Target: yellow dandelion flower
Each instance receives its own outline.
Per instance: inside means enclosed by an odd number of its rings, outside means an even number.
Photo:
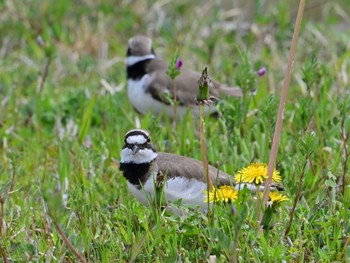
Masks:
[[[270,192],[269,195],[269,202],[275,203],[279,203],[289,200],[289,199],[286,195],[282,194],[280,194],[277,192]]]
[[[209,202],[228,202],[237,200],[238,196],[238,191],[235,190],[234,187],[230,186],[221,186],[218,188],[213,187],[213,188],[209,193]],[[205,193],[205,198],[204,202],[208,202],[208,191],[204,190],[203,192]]]
[[[288,201],[289,199],[286,195],[278,193],[279,192],[270,192],[269,194],[269,198],[267,204],[269,207],[276,206],[281,203],[285,201]],[[264,196],[263,195],[263,192],[260,192],[260,197]]]
[[[259,185],[263,183],[266,178],[267,180],[267,171],[268,167],[267,164],[263,163],[252,163],[247,167],[243,168],[235,175],[235,179],[237,182],[248,183],[253,183],[257,185]],[[279,182],[281,181],[281,177],[278,170],[274,169],[272,177],[273,182]]]

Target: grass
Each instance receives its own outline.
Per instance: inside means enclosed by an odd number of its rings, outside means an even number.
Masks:
[[[217,119],[206,118],[207,153],[209,162],[232,174],[253,161],[268,162],[270,148],[297,7],[280,0],[274,6],[261,1],[237,11],[238,3],[204,4],[199,1],[169,3],[146,1],[97,2],[86,1],[76,4],[70,1],[5,1],[1,1],[0,46],[0,255],[2,262],[21,261],[45,261],[74,262],[79,259],[64,239],[64,235],[80,255],[90,262],[136,261],[141,262],[206,261],[215,256],[217,262],[232,260],[258,262],[301,262],[345,262],[350,260],[350,209],[349,142],[350,118],[349,79],[349,8],[346,1],[308,1],[305,12],[294,65],[291,86],[288,94],[276,164],[290,200],[274,216],[274,225],[267,235],[258,235],[256,203],[248,200],[233,213],[230,206],[216,206],[213,225],[209,225],[207,214],[189,209],[187,217],[158,213],[142,206],[128,193],[125,180],[117,168],[125,132],[139,125],[150,131],[157,149],[201,159],[200,144],[194,130],[192,116],[188,116],[173,129],[169,121],[161,121],[150,115],[138,116],[126,99],[124,55],[128,38],[138,33],[146,33],[153,36],[156,52],[170,60],[177,48],[185,66],[201,71],[207,65],[210,77],[231,85],[237,82],[257,87],[257,95],[241,100],[228,98],[219,105],[222,116]],[[294,200],[300,183],[300,193],[288,236],[284,235],[289,223]],[[263,66],[267,67],[267,75],[257,78],[255,72]]]

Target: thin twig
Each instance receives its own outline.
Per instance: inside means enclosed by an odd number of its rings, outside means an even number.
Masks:
[[[0,253],[2,257],[4,263],[8,263],[8,262],[5,252],[0,245]]]
[[[0,196],[1,213],[0,218],[0,236],[3,238],[4,233],[2,233],[3,226],[2,224],[4,220],[3,221],[4,215],[4,201],[1,195]],[[0,253],[4,263],[7,263],[8,261],[6,256],[6,252],[4,248],[3,250],[1,243],[0,245]]]
[[[174,99],[173,104],[174,102],[173,109],[174,117],[174,121],[175,131],[177,127],[177,101],[176,86],[175,81],[174,84],[173,89],[174,87],[173,93],[173,97]]]
[[[341,123],[341,129],[343,145],[345,158],[344,163],[342,178],[342,191],[343,197],[345,194],[345,190],[346,178],[347,166],[349,155],[347,145],[347,140],[348,138],[345,131],[344,124],[344,119]]]
[[[297,192],[296,196],[295,197],[292,209],[290,213],[290,218],[288,226],[285,232],[285,236],[287,236],[289,232],[293,221],[294,215],[295,210],[297,202],[298,202],[301,190],[302,183],[305,172],[306,166],[308,162],[306,160],[303,166],[301,175],[300,176]]]
[[[276,123],[274,135],[271,148],[268,166],[268,177],[265,183],[265,188],[264,190],[263,201],[264,206],[265,208],[268,201],[271,183],[272,183],[272,176],[276,161],[278,145],[282,127],[282,119],[286,101],[287,92],[290,84],[292,68],[294,60],[300,29],[305,4],[305,0],[301,0],[299,6],[297,17],[295,25],[288,62],[285,74],[281,96]],[[261,210],[259,210],[260,215],[259,217],[261,223],[262,217]]]
[[[82,263],[86,263],[88,262],[76,249],[69,240],[62,230],[59,225],[55,220],[54,223],[56,229],[60,235],[64,242],[78,258]]]
[[[311,158],[309,158],[309,162],[313,175],[316,176],[316,172],[315,167],[313,163]]]
[[[236,224],[234,228],[235,230],[235,234],[233,246],[233,260],[232,258],[233,263],[237,263],[238,262],[237,258],[237,254],[239,239],[239,230],[240,230],[238,226]]]
[[[47,61],[45,66],[44,71],[41,78],[38,88],[38,93],[41,93],[43,89],[44,85],[48,75],[50,66],[51,64],[51,58],[50,55],[47,59]]]
[[[1,210],[0,219],[0,236],[2,237],[3,235],[2,231],[3,227],[2,222],[3,224],[4,212],[4,201],[0,193],[0,204],[1,208],[0,212]]]
[[[343,257],[345,258],[346,248],[347,250],[348,245],[350,242],[350,235],[348,235],[347,239],[344,245],[342,252]]]

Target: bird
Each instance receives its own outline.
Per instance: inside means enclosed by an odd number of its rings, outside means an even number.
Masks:
[[[195,102],[198,91],[198,81],[201,75],[197,72],[182,67],[180,75],[176,77],[174,81],[166,74],[168,67],[168,63],[157,56],[152,46],[152,40],[146,36],[138,35],[129,39],[128,44],[126,62],[128,99],[136,110],[143,115],[151,111],[154,116],[164,115],[174,119],[174,111],[169,98],[174,99],[174,85],[176,92],[176,100],[178,104],[176,117],[182,118],[190,108],[195,116],[199,116],[199,108]],[[241,89],[237,87],[229,87],[212,80],[213,86],[210,90],[210,96],[217,98],[222,94],[237,97],[241,97],[242,93]],[[217,112],[213,105],[210,107],[206,107],[206,111],[213,115]]]
[[[126,178],[128,190],[135,196],[138,201],[146,206],[150,206],[150,200],[154,200],[156,187],[163,186],[164,198],[167,203],[173,203],[181,200],[181,205],[194,207],[198,207],[202,210],[206,210],[209,206],[205,201],[207,194],[203,191],[208,189],[202,161],[187,157],[175,154],[163,152],[157,152],[151,141],[150,134],[148,131],[141,129],[132,129],[126,133],[123,147],[121,151],[121,157],[119,169],[123,172],[123,176]],[[212,182],[215,187],[224,186],[224,185],[233,186],[237,189],[243,187],[236,183],[233,176],[226,173],[213,166],[208,165],[208,172]],[[281,185],[273,185],[272,188],[282,190]],[[247,185],[252,191],[256,185]]]

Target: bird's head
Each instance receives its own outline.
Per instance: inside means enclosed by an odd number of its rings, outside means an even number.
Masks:
[[[154,53],[152,46],[152,40],[148,37],[140,35],[138,35],[129,39],[128,44],[127,56],[143,56],[151,54],[155,54]]]
[[[133,164],[149,163],[153,161],[157,157],[157,153],[151,142],[150,136],[148,132],[144,130],[138,129],[134,129],[127,132],[125,136],[125,143],[122,149],[121,154],[121,162],[124,163],[135,163]]]
[[[133,37],[129,39],[128,44],[127,54],[126,61],[127,66],[132,66],[142,61],[151,59],[155,59],[156,57],[155,53],[152,47],[152,40],[149,38],[145,36],[138,35]]]

